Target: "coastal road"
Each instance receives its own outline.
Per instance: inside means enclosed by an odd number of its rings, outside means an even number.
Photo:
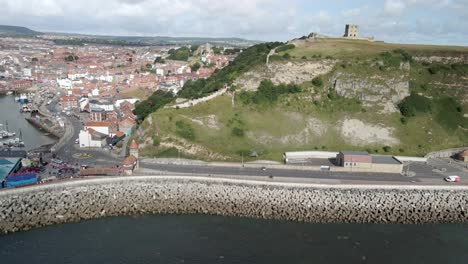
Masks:
[[[367,181],[398,182],[408,182],[419,181],[419,179],[414,177],[406,177],[399,174],[377,173],[336,172],[324,171],[310,171],[304,170],[284,169],[268,168],[264,171],[259,168],[250,168],[238,166],[234,166],[230,167],[226,166],[187,165],[165,164],[156,164],[148,162],[140,162],[140,168],[144,169],[164,172],[169,173],[178,173],[200,175],[221,175],[244,176],[262,176],[266,177],[270,176],[277,177],[305,178],[322,179],[346,180]]]

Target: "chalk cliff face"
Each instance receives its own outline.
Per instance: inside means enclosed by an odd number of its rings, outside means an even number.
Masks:
[[[321,60],[319,61],[291,62],[272,62],[267,65],[263,65],[244,74],[236,80],[234,84],[245,90],[256,91],[259,85],[262,80],[270,80],[276,85],[281,83],[290,84],[288,83],[300,84],[309,81],[318,76],[329,73],[337,62],[333,60]]]
[[[121,215],[150,214],[208,214],[312,222],[322,223],[339,222],[380,223],[441,223],[464,222],[468,220],[468,193],[465,188],[450,189],[423,187],[394,187],[390,188],[357,186],[353,187],[286,185],[267,183],[262,184],[224,180],[213,180],[153,177],[127,177],[66,183],[62,185],[39,186],[25,190],[14,190],[0,192],[0,233],[9,233],[44,226],[97,218]]]
[[[363,78],[344,73],[337,73],[329,80],[338,95],[348,98],[356,98],[367,105],[383,105],[386,112],[398,112],[396,105],[406,97],[410,95],[410,90],[408,78],[404,75],[399,78],[386,78],[375,75]]]

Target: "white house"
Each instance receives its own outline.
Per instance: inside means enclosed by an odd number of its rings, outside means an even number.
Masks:
[[[79,105],[80,111],[84,111],[87,104],[88,105],[89,103],[89,99],[87,98],[81,98],[78,103]]]
[[[108,112],[109,111],[114,111],[115,109],[113,104],[105,104],[95,103],[98,101],[90,101],[90,108],[98,108],[103,109],[103,110]]]
[[[110,134],[110,124],[107,122],[86,122],[84,128],[86,130],[91,129],[98,132],[103,134],[107,136],[108,135]]]
[[[86,78],[88,74],[89,73],[69,73],[68,75],[68,79],[73,80],[81,79],[82,78]]]
[[[72,87],[72,81],[68,79],[57,79],[57,82],[61,89],[62,88],[67,89],[71,89]]]
[[[158,68],[156,70],[156,74],[160,76],[164,76],[164,69]]]
[[[115,104],[114,102],[115,107],[120,108],[120,105],[125,102],[130,102],[128,103],[134,104],[140,100],[136,98],[131,98],[133,99],[120,99],[115,101]]]
[[[94,97],[99,97],[100,92],[98,88],[96,88],[91,91],[91,96]]]
[[[23,71],[23,76],[26,77],[31,77],[32,75],[32,70],[29,68],[24,68]]]
[[[95,130],[93,129],[89,128],[85,130],[81,130],[79,136],[79,142],[80,148],[101,148],[105,146],[106,146],[107,135],[106,135]]]

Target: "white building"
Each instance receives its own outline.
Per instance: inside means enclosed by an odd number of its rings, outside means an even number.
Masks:
[[[105,146],[106,146],[107,135],[104,134],[89,128],[85,130],[81,130],[79,136],[79,142],[80,148],[101,148]]]
[[[113,104],[104,104],[96,103],[92,101],[90,103],[90,108],[96,108],[103,109],[103,110],[108,112],[110,111],[114,111],[115,109]]]
[[[57,79],[57,82],[60,87],[60,88],[67,89],[71,89],[72,87],[72,81],[68,79]]]
[[[115,105],[114,103],[115,107],[120,108],[120,105],[125,102],[130,102],[128,103],[134,104],[140,100],[136,98],[131,98],[133,99],[122,99],[116,100]]]
[[[87,130],[91,129],[98,132],[103,134],[107,136],[110,134],[110,124],[107,122],[87,122],[84,127],[85,130]]]
[[[23,76],[26,77],[31,77],[32,75],[32,70],[29,68],[24,68],[23,71]]]
[[[68,75],[68,79],[73,80],[77,80],[82,78],[86,78],[88,74],[89,73],[71,73],[69,74]]]
[[[156,74],[160,76],[164,76],[164,69],[158,68],[156,70]]]
[[[92,97],[99,97],[100,91],[98,88],[96,88],[92,90],[90,94]]]

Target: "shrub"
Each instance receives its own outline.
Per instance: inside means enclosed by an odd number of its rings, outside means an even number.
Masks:
[[[184,121],[180,120],[176,122],[176,134],[183,138],[190,140],[195,140],[195,133],[191,125]]]
[[[269,80],[263,80],[258,87],[257,91],[253,92],[242,91],[239,95],[239,99],[245,104],[252,104],[250,103],[259,104],[271,104],[276,103],[280,95],[287,94],[292,94],[301,92],[302,90],[298,85],[292,84],[287,85],[283,84],[275,85]]]
[[[239,137],[244,137],[245,133],[243,129],[242,128],[235,127],[231,130],[231,134],[234,136]]]
[[[160,145],[161,141],[159,137],[158,136],[154,136],[153,139],[153,146],[157,147],[158,146]]]
[[[407,118],[406,117],[402,117],[401,116],[400,121],[403,125],[407,124]]]
[[[285,53],[283,56],[284,59],[290,59],[291,57],[289,53]]]
[[[293,44],[289,44],[281,46],[276,49],[277,52],[280,52],[292,49],[296,48],[295,47],[295,45]]]
[[[389,146],[384,146],[383,148],[384,152],[388,152],[386,153],[391,152],[392,148]]]
[[[399,103],[398,106],[402,115],[406,117],[410,117],[415,115],[417,111],[418,112],[427,113],[431,112],[432,106],[432,101],[428,98],[412,93],[412,94]]]
[[[317,87],[322,87],[323,85],[323,81],[320,77],[316,77],[312,79],[312,84]]]
[[[443,97],[436,100],[435,105],[435,112],[436,110],[435,119],[436,121],[450,131],[453,131],[460,127],[468,128],[468,122],[466,118],[464,118],[462,111],[463,111],[462,107],[458,101],[451,97]]]

